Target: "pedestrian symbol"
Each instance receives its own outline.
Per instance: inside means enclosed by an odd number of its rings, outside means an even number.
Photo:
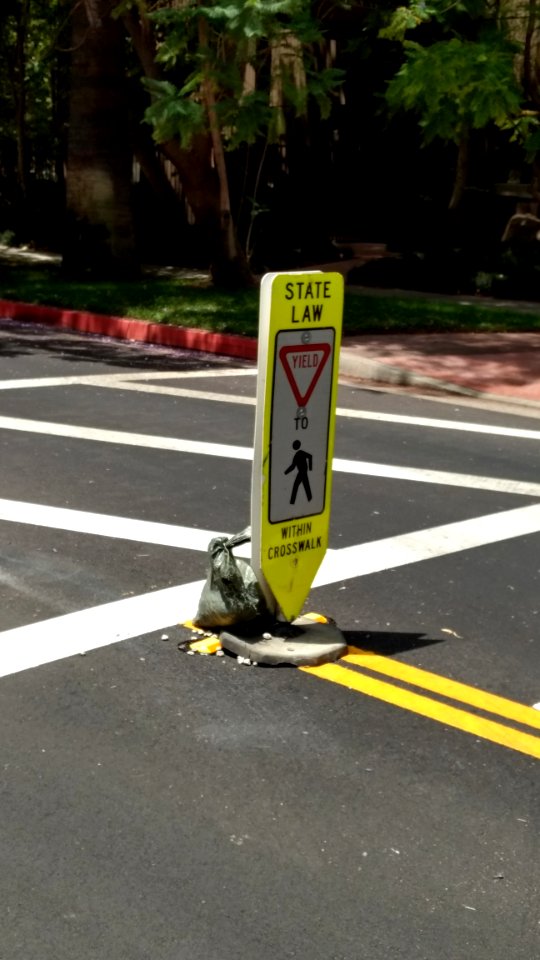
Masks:
[[[301,441],[295,440],[292,445],[296,452],[290,465],[283,473],[288,474],[296,469],[297,473],[295,477],[290,500],[291,505],[295,504],[298,491],[301,484],[304,488],[305,494],[309,503],[312,499],[312,494],[309,482],[308,471],[312,471],[313,461],[312,455],[301,449]]]
[[[334,355],[335,330],[331,327],[318,328],[316,332],[279,329],[275,337],[271,413],[269,427],[269,461],[268,516],[269,523],[279,523],[322,514],[326,505],[328,481],[328,453],[330,410],[334,376]]]

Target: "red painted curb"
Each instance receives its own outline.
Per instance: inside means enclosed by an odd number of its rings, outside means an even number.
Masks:
[[[128,318],[124,318],[4,300],[0,300],[0,317],[25,322],[31,322],[126,340],[183,348],[242,359],[257,360],[257,339],[239,335],[211,332],[198,329],[159,324]]]

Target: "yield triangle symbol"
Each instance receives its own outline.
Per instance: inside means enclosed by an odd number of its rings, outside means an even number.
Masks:
[[[287,345],[280,348],[279,357],[296,400],[299,407],[305,407],[309,401],[318,382],[331,352],[331,347],[329,343],[308,343],[310,344]]]

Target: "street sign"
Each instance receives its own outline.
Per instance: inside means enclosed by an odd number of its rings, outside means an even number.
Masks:
[[[266,274],[261,286],[257,401],[252,488],[252,564],[272,607],[277,603],[284,617],[292,621],[299,614],[327,548],[329,526],[336,398],[343,305],[343,278],[339,273],[309,273]]]

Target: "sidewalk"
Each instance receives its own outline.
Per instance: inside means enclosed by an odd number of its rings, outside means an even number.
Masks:
[[[423,388],[494,400],[500,399],[529,407],[532,414],[536,405],[540,415],[540,333],[413,333],[406,334],[365,335],[345,337],[342,346],[340,371],[343,376],[397,386]],[[326,271],[335,270],[346,275],[356,261],[342,261],[313,268]],[[512,306],[525,312],[540,312],[540,303],[512,302]],[[400,296],[435,298],[436,294],[411,291],[393,291]],[[376,295],[378,291],[388,296],[392,291],[357,287],[358,292]],[[454,300],[453,296],[440,295],[439,299]]]
[[[540,415],[540,333],[465,333],[457,334],[433,333],[429,334],[361,335],[344,337],[340,360],[340,373],[343,377],[380,384],[415,388],[419,393],[424,389],[519,404]],[[252,338],[149,323],[135,320],[0,300],[0,317],[26,323],[44,324],[58,328],[171,347],[177,347],[254,361],[257,355],[257,341]]]
[[[340,375],[351,379],[432,391],[504,401],[526,406],[533,415],[540,414],[540,333],[430,333],[345,336],[343,341],[340,364]],[[0,317],[131,340],[196,350],[248,360],[256,359],[257,345],[254,339],[234,335],[218,334],[127,319],[11,302],[0,299]],[[9,259],[52,260],[52,256],[0,248],[0,256]],[[346,271],[354,261],[320,265],[314,269]],[[523,310],[540,310],[539,304],[521,304]]]
[[[530,406],[537,406],[540,414],[540,333],[469,333],[454,334],[435,333],[431,334],[410,334],[345,337],[343,343],[340,370],[344,376],[403,386],[424,387],[492,399],[508,399]]]

